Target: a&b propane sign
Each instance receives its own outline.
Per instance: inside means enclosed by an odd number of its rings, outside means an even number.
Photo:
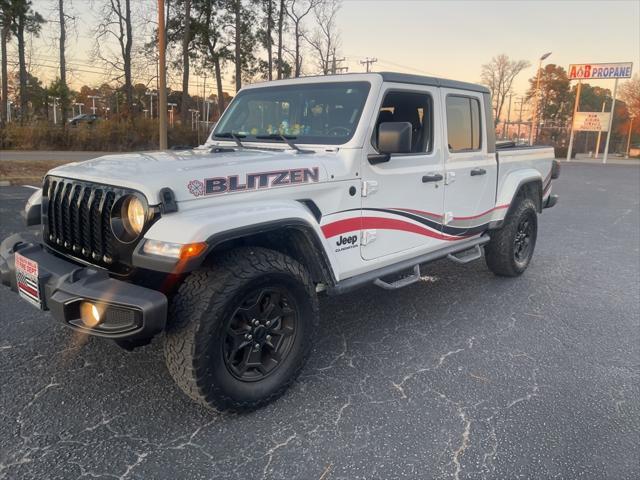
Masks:
[[[574,117],[573,128],[576,131],[604,132],[608,131],[610,112],[576,112]]]
[[[569,79],[572,80],[595,79],[606,79],[627,78],[631,78],[632,74],[632,62],[627,63],[604,63],[582,64],[571,64],[569,67]]]

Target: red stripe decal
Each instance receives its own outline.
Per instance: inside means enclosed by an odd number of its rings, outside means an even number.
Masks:
[[[28,285],[24,283],[20,282],[18,282],[18,287],[28,293],[34,296],[34,297],[38,297],[38,292],[34,289]]]
[[[472,216],[454,217],[455,220],[468,220],[478,218],[483,216],[494,211],[502,209],[505,209],[509,207],[509,203],[504,205],[500,205],[493,208],[477,215]]]
[[[505,205],[500,205],[479,214],[471,216],[454,217],[454,220],[468,220],[478,218],[497,210],[509,208],[509,204],[503,204]],[[397,208],[396,210],[404,211],[406,212],[424,215],[430,216],[442,219],[443,215],[437,214],[430,212],[418,210]]]
[[[466,236],[452,236],[439,233],[402,220],[379,217],[358,217],[354,218],[346,219],[330,223],[322,227],[323,234],[328,238],[348,232],[364,229],[378,229],[404,231],[442,240],[453,241],[469,238]]]
[[[403,211],[405,212],[423,215],[434,217],[440,219],[442,219],[443,215],[430,212],[412,209],[410,209],[398,208],[397,210]]]

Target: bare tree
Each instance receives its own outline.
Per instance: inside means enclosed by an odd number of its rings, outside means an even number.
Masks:
[[[621,85],[621,99],[625,102],[630,114],[640,118],[640,75],[636,73],[633,77]]]
[[[66,55],[67,21],[68,20],[76,21],[73,17],[69,16],[65,9],[65,0],[58,0],[59,34],[59,50],[60,72],[60,104],[61,110],[62,126],[65,127],[67,121],[70,101],[69,94],[69,90],[67,82]]]
[[[8,68],[7,49],[8,43],[11,33],[11,29],[14,22],[14,18],[12,6],[8,0],[0,0],[0,38],[1,60],[2,90],[0,106],[0,125],[3,125],[8,119],[7,111],[8,103]]]
[[[18,42],[19,72],[20,112],[22,121],[26,120],[29,102],[27,84],[28,75],[25,54],[25,34],[29,34],[38,35],[42,25],[45,21],[41,15],[33,10],[31,0],[20,0],[15,2],[16,8],[15,14],[16,22],[16,35]]]
[[[209,65],[213,64],[216,81],[218,108],[220,114],[224,111],[225,105],[224,95],[222,83],[222,66],[225,61],[233,57],[230,47],[231,42],[224,33],[223,29],[235,20],[228,17],[229,13],[210,0],[194,0],[193,5],[197,12],[193,21],[193,29],[197,48],[205,55],[202,62],[205,68]]]
[[[304,38],[309,44],[314,54],[318,68],[325,75],[331,73],[335,73],[335,56],[339,43],[339,35],[337,23],[337,15],[341,5],[340,0],[326,0],[317,4],[313,10],[317,26],[312,35],[303,33]]]
[[[497,126],[506,98],[512,91],[512,87],[514,79],[521,71],[530,66],[530,62],[523,60],[516,61],[510,59],[505,53],[492,58],[490,63],[482,65],[481,78],[482,83],[488,87],[492,94],[494,105],[494,121]]]
[[[192,37],[191,24],[191,0],[184,0],[184,28],[182,40],[182,58],[183,66],[182,85],[181,118],[182,124],[186,126],[189,116],[188,106],[189,100],[189,87],[190,65],[190,54],[189,49]]]
[[[294,59],[294,76],[297,77],[301,76],[302,68],[301,41],[304,35],[304,30],[303,21],[306,16],[310,14],[313,9],[323,1],[321,0],[288,0],[288,4],[286,10],[287,15],[291,20],[293,25],[294,45],[293,55]]]
[[[280,5],[278,15],[278,37],[277,60],[277,79],[282,79],[283,69],[283,35],[284,23],[286,8],[285,0],[280,0]]]
[[[273,79],[273,30],[275,25],[274,22],[274,0],[260,0],[260,3],[264,17],[264,23],[262,27],[257,30],[257,37],[265,48],[267,54],[266,69],[266,77],[269,81]]]
[[[233,0],[234,27],[235,51],[234,55],[235,69],[235,81],[236,91],[240,90],[242,86],[242,9],[242,0]]]
[[[266,32],[266,36],[268,64],[268,80],[273,80],[273,40],[272,36],[273,24],[273,0],[267,0],[267,13]]]
[[[96,34],[95,53],[103,62],[117,72],[121,72],[114,79],[124,79],[124,87],[127,107],[131,108],[133,101],[132,68],[133,27],[130,0],[105,0],[103,11],[103,20],[98,24]],[[102,50],[102,43],[108,43],[111,38],[116,40],[120,50],[118,58],[112,58]]]

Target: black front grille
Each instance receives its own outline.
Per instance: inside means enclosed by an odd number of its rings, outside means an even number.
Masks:
[[[45,179],[43,190],[42,212],[44,229],[43,234],[45,242],[60,253],[69,254],[79,259],[108,268],[121,267],[128,262],[127,254],[132,248],[121,243],[113,235],[110,223],[111,209],[114,203],[121,197],[131,192],[125,189],[99,184],[50,176]]]

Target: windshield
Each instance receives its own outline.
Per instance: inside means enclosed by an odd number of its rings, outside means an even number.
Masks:
[[[280,135],[295,139],[295,143],[308,144],[329,144],[336,145],[345,143],[352,137],[357,127],[370,87],[369,82],[338,82],[334,83],[303,84],[250,89],[238,94],[216,127],[214,133],[214,138],[229,138],[231,133],[241,138],[243,143],[247,141],[283,141]]]

